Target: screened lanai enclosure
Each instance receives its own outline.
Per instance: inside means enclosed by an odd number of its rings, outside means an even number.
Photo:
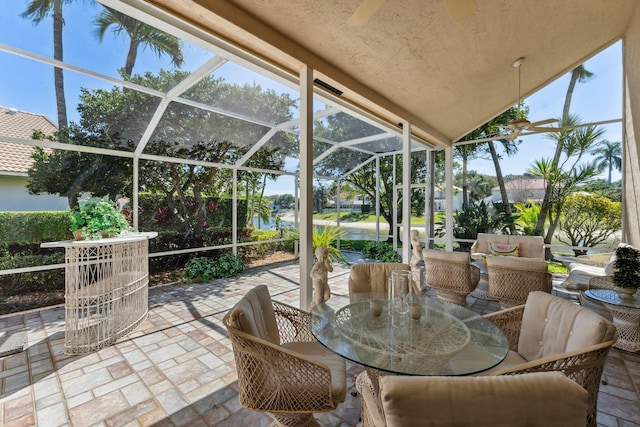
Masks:
[[[409,124],[390,124],[339,100],[339,91],[319,79],[304,81],[205,33],[185,29],[115,3],[64,2],[62,6],[63,27],[54,28],[55,48],[42,40],[50,40],[54,19],[43,19],[39,10],[28,9],[32,2],[12,2],[3,14],[3,34],[0,45],[3,80],[11,83],[4,89],[28,100],[17,106],[5,106],[0,131],[1,150],[5,152],[3,186],[13,186],[15,197],[6,198],[4,211],[23,203],[38,211],[52,211],[76,205],[81,198],[89,195],[112,198],[124,209],[136,231],[157,231],[160,235],[151,242],[151,256],[155,263],[170,263],[174,258],[212,249],[238,251],[266,241],[257,241],[249,231],[254,212],[259,211],[264,188],[271,185],[296,196],[293,225],[301,230],[301,284],[308,280],[312,187],[314,181],[331,182],[339,188],[346,177],[357,171],[369,170],[372,210],[380,218],[380,194],[391,195],[394,221],[402,217],[402,192],[417,184],[424,197],[428,174],[409,174],[409,159],[426,171],[432,145],[409,134]],[[16,287],[27,272],[45,284],[62,280],[62,254],[35,248],[45,240],[62,240],[72,237],[63,224],[63,218],[52,213],[45,230],[31,228],[38,221],[25,221],[16,229],[4,230],[3,243],[33,250],[27,257],[14,256],[0,268],[5,283]],[[379,182],[381,162],[391,171],[391,182]],[[16,247],[4,249],[11,255],[17,255]],[[397,234],[399,220],[389,232]],[[304,141],[311,134],[311,146]],[[46,12],[55,18],[56,10]],[[334,207],[340,209],[339,196]],[[279,237],[266,242],[286,240]]]

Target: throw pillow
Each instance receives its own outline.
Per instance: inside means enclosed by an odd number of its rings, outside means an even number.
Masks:
[[[511,244],[501,244],[489,242],[489,247],[491,255],[506,256],[519,256],[520,248],[519,243]]]

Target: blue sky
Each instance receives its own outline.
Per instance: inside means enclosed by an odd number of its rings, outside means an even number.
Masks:
[[[77,1],[65,4],[64,57],[66,62],[118,78],[117,69],[124,66],[128,43],[128,39],[107,34],[102,43],[98,42],[92,21],[102,6],[90,2]],[[0,51],[0,106],[17,108],[21,110],[47,115],[53,122],[57,122],[56,108],[51,67]],[[585,67],[596,75],[593,79],[576,87],[570,112],[577,114],[586,122],[621,118],[622,112],[622,74],[621,41],[586,62]],[[0,42],[49,57],[53,56],[51,19],[47,18],[37,26],[18,16],[26,7],[27,1],[3,1],[3,12],[0,16]],[[570,76],[565,75],[525,100],[530,110],[529,118],[532,122],[548,118],[558,118],[561,114]],[[554,143],[541,135],[524,136],[517,156],[503,159],[501,163],[503,174],[523,174],[535,160],[553,155]],[[260,75],[228,62],[215,73],[229,82],[241,84],[255,82],[264,87],[291,94],[294,99],[299,98],[296,92]],[[78,121],[75,107],[81,87],[110,89],[111,83],[65,71],[65,81],[69,120]],[[172,68],[167,58],[157,58],[151,51],[143,50],[139,54],[134,73]],[[185,63],[182,69],[192,71],[214,55],[190,44],[185,44]],[[292,178],[283,177],[267,189],[266,194],[292,193]],[[495,175],[491,160],[472,160],[468,168],[486,174]],[[607,125],[605,138],[612,141],[621,141],[621,124]],[[615,171],[612,179],[619,180],[621,175]],[[526,74],[526,60],[521,71]],[[288,170],[295,165],[289,164]]]

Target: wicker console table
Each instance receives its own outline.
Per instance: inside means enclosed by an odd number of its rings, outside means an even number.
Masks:
[[[65,247],[65,354],[82,354],[92,352],[108,346],[140,325],[146,318],[148,311],[148,240],[157,236],[157,233],[138,233],[111,238],[92,240],[52,242],[43,243],[41,247]]]

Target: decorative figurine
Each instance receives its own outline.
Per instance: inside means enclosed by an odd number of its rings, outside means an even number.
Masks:
[[[333,268],[328,259],[329,252],[327,246],[320,246],[316,248],[315,254],[317,259],[311,270],[310,275],[313,285],[313,298],[309,310],[321,303],[328,300],[330,297],[330,289],[328,283],[328,272],[332,272]]]
[[[417,287],[415,290],[416,292],[424,290],[424,260],[423,255],[424,243],[419,239],[419,230],[411,230],[410,235],[410,239],[412,246],[412,254],[410,262],[414,283]]]

